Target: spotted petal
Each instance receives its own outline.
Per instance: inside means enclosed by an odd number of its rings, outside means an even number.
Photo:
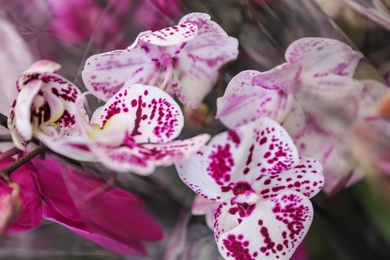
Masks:
[[[112,147],[105,145],[97,144],[92,148],[96,158],[109,169],[120,172],[133,172],[142,175],[147,175],[153,173],[156,166],[167,166],[184,159],[198,150],[206,143],[210,135],[204,134],[185,140],[177,140],[166,143],[158,144],[146,144],[136,145],[135,143],[131,146]]]
[[[219,209],[219,213],[215,215],[216,234],[221,233],[216,238],[219,250],[225,259],[290,259],[295,250],[302,241],[308,230],[312,220],[313,210],[311,203],[304,195],[294,191],[285,191],[273,199],[268,201],[258,201],[254,206],[244,217],[238,216],[237,211],[232,211],[230,204],[222,205]],[[235,216],[236,223],[221,225],[224,220],[232,221]],[[238,224],[238,218],[242,221]],[[224,229],[217,228],[223,226]],[[229,230],[228,227],[234,227]]]
[[[303,71],[310,71],[312,75],[333,74],[341,76],[352,77],[354,73],[359,61],[363,56],[362,54],[351,49],[349,45],[336,40],[324,38],[302,38],[292,43],[288,48],[285,55],[287,61],[291,64],[300,63]]]
[[[186,22],[180,24],[176,26],[169,27],[153,32],[148,33],[141,36],[139,38],[141,41],[155,45],[164,47],[167,46],[177,45],[190,40],[196,36],[198,32],[198,28],[196,24],[191,22]]]
[[[271,175],[276,174],[294,167],[299,161],[298,154],[295,146],[285,130],[274,121],[268,118],[261,118],[249,124],[220,134],[214,137],[209,144],[194,155],[183,161],[176,164],[177,169],[180,177],[187,185],[200,195],[211,200],[222,201],[231,198],[239,193],[244,187],[249,191],[251,190],[251,184],[259,177],[264,174]]]
[[[31,140],[33,133],[33,127],[31,121],[31,108],[34,100],[36,96],[40,90],[43,82],[38,81],[34,81],[27,85],[20,91],[18,96],[16,100],[15,110],[15,117],[14,117],[16,129],[22,138],[26,140]]]
[[[137,143],[145,143],[150,142],[154,143],[165,142],[172,140],[179,135],[184,123],[184,119],[179,105],[165,92],[155,87],[144,85],[126,85],[105,104],[102,109],[98,110],[96,115],[92,115],[95,121],[90,123],[95,123],[104,128],[110,127],[110,120],[114,120],[116,115],[121,115],[121,117],[127,119],[120,125],[114,125],[115,128],[121,128],[125,131],[128,131]]]
[[[39,79],[44,83],[42,86],[43,97],[47,98],[47,102],[50,109],[50,113],[45,120],[49,122],[54,122],[61,125],[61,128],[71,128],[75,126],[76,100],[81,93],[77,86],[61,76],[56,74],[42,74]]]
[[[91,142],[85,138],[76,135],[74,136],[64,136],[57,138],[48,136],[42,132],[38,132],[36,135],[39,140],[47,146],[53,151],[57,153],[65,156],[72,159],[80,161],[88,161],[93,162],[98,160],[92,152]]]
[[[317,160],[305,157],[300,157],[300,163],[293,168],[283,172],[276,176],[263,175],[258,178],[256,182],[252,184],[253,189],[255,190],[261,199],[266,200],[276,197],[280,193],[286,190],[294,190],[304,195],[309,198],[313,197],[321,190],[324,185],[324,177],[322,173],[323,169],[321,163]]]
[[[175,91],[180,101],[184,104],[192,108],[197,108],[207,93],[211,90],[217,79],[218,71],[222,65],[237,58],[238,52],[238,43],[237,39],[228,36],[224,30],[217,24],[210,20],[210,15],[199,13],[193,13],[183,17],[178,26],[180,26],[189,22],[194,23],[198,26],[198,32],[195,38],[187,42],[187,44],[175,58],[177,59],[175,67],[174,79],[172,83],[172,87]]]
[[[346,97],[355,97],[361,93],[363,89],[364,85],[359,81],[348,77],[331,74],[318,74],[304,73],[297,82],[295,86],[297,97],[301,99],[301,104],[306,100],[318,97],[318,96],[322,99],[340,99]]]
[[[232,128],[243,125],[262,117],[269,117],[277,121],[283,112],[286,101],[286,94],[284,90],[293,80],[297,71],[293,71],[289,66],[282,65],[264,73],[252,70],[243,71],[237,75],[230,81],[223,97],[217,99],[217,113],[216,118],[220,119],[227,127]]]
[[[105,101],[109,99],[119,91],[124,85],[127,80],[131,84],[148,84],[153,85],[156,79],[159,69],[150,59],[147,54],[150,49],[142,48],[134,48],[136,44],[133,47],[125,50],[118,50],[91,56],[86,62],[82,75],[83,81],[88,90],[97,97]],[[137,38],[136,43],[139,42]]]

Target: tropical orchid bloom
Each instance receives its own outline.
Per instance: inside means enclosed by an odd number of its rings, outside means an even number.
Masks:
[[[46,202],[43,206],[43,217],[48,220],[55,222],[88,239],[104,247],[120,254],[133,255],[146,255],[147,253],[142,243],[144,241],[152,241],[161,240],[163,236],[163,232],[160,226],[151,216],[143,202],[138,196],[116,187],[111,187],[105,191],[101,189],[105,185],[104,181],[89,177],[80,171],[73,168],[62,165],[48,156],[43,160],[36,158],[32,161],[37,170],[35,176],[39,192],[42,198]]]
[[[347,45],[335,40],[319,38],[303,38],[291,44],[286,53],[286,58],[288,62],[266,72],[248,71],[241,72],[231,80],[223,97],[217,100],[218,108],[217,117],[230,128],[245,124],[264,116],[270,117],[282,123],[295,142],[302,156],[309,156],[321,161],[324,167],[325,181],[324,191],[329,194],[333,194],[344,187],[353,184],[364,176],[361,171],[357,170],[352,157],[348,152],[349,143],[348,124],[357,118],[368,116],[373,108],[385,91],[385,87],[370,80],[359,81],[352,78],[359,60],[363,55],[354,51]],[[334,116],[336,110],[338,115]]]
[[[232,79],[227,88],[223,97],[217,100],[218,109],[216,117],[222,121],[227,127],[232,128],[248,123],[260,117],[267,116],[284,123],[293,106],[295,96],[302,92],[305,96],[314,95],[324,98],[337,98],[353,96],[362,92],[363,85],[352,77],[360,59],[363,57],[361,53],[354,51],[347,45],[336,40],[323,38],[302,38],[292,43],[288,48],[285,55],[287,62],[269,71],[261,72],[249,70],[241,72]]]
[[[310,199],[320,191],[324,183],[321,163],[313,159],[299,156],[295,146],[285,130],[276,122],[268,118],[261,118],[248,124],[215,136],[208,145],[200,150],[194,156],[175,164],[181,179],[199,195],[212,201],[220,203],[214,214],[214,229],[215,237],[220,253],[227,259],[289,259],[304,237],[312,221],[313,211]]]
[[[20,75],[17,81],[17,89],[19,93],[12,105],[8,123],[15,146],[19,149],[24,150],[26,145],[26,141],[31,140],[33,136],[39,138],[42,136],[48,139],[63,136],[72,135],[74,130],[75,120],[75,103],[77,98],[81,93],[79,89],[73,84],[61,76],[55,73],[61,66],[53,61],[42,60],[33,64],[30,68]]]
[[[140,33],[134,43],[124,50],[117,50],[92,56],[87,61],[82,75],[84,83],[89,91],[102,100],[107,100],[117,93],[124,85],[143,84],[156,86],[166,91],[171,95],[176,94],[182,103],[193,108],[198,107],[206,94],[211,90],[217,79],[219,69],[228,62],[236,59],[238,52],[238,40],[228,36],[224,30],[216,23],[210,20],[210,15],[201,13],[192,13],[183,17],[177,26],[173,26],[154,32],[148,31]]]
[[[156,166],[167,166],[194,153],[208,141],[210,135],[204,134],[185,140],[172,140],[179,135],[184,124],[183,114],[178,104],[165,92],[155,87],[144,85],[126,85],[109,100],[106,104],[95,111],[90,122],[87,122],[80,111],[81,116],[77,116],[76,120],[81,136],[60,138],[52,141],[46,139],[45,143],[53,150],[68,157],[80,160],[99,161],[109,169],[121,172],[133,172],[138,174],[145,175],[153,173]],[[78,108],[82,106],[84,96],[80,96]],[[86,154],[84,158],[79,157],[81,153]]]

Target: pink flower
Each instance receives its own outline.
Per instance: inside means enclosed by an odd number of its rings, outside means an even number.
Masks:
[[[282,123],[295,142],[302,156],[310,156],[323,162],[326,181],[323,190],[329,194],[333,194],[345,186],[354,183],[362,177],[362,173],[355,170],[356,164],[347,156],[348,138],[348,128],[341,121],[352,121],[359,117],[366,117],[370,108],[377,102],[384,88],[375,86],[369,81],[359,81],[352,78],[358,63],[362,56],[347,45],[336,40],[321,38],[303,38],[291,44],[286,52],[286,63],[266,72],[248,71],[241,72],[231,80],[223,97],[217,100],[218,109],[216,117],[230,128],[246,124],[261,117],[268,116]],[[334,111],[337,111],[338,117],[334,116]]]
[[[178,104],[165,92],[155,87],[143,85],[126,85],[101,107],[96,110],[92,117],[91,122],[87,122],[80,111],[76,119],[78,128],[83,135],[60,138],[56,140],[45,140],[46,144],[53,150],[68,157],[78,160],[86,160],[100,162],[109,169],[121,172],[133,172],[138,174],[145,175],[153,173],[156,166],[167,166],[194,153],[208,141],[210,135],[204,134],[185,140],[172,140],[179,135],[184,124],[183,114]],[[85,157],[79,158],[81,153],[85,153]],[[84,101],[81,96],[80,102]]]
[[[208,145],[189,158],[176,164],[181,179],[198,194],[209,200],[220,203],[214,214],[214,232],[220,253],[227,259],[257,259],[267,257],[274,259],[279,258],[289,259],[304,237],[311,223],[313,215],[313,210],[309,199],[318,193],[323,185],[322,164],[314,159],[299,156],[296,148],[288,134],[279,124],[268,118],[261,118],[253,122],[220,134],[214,137]],[[209,211],[209,205],[206,204],[205,212]]]
[[[41,196],[45,203],[43,207],[43,217],[51,221],[53,221],[98,244],[117,253],[133,255],[146,255],[146,251],[141,241],[154,241],[162,239],[163,235],[161,228],[157,222],[151,217],[141,199],[135,195],[119,188],[113,187],[105,191],[100,189],[105,185],[104,181],[85,176],[85,174],[73,168],[64,166],[49,157],[44,160],[37,158],[32,161],[37,170],[35,175]]]
[[[165,19],[168,20],[174,20],[182,16],[183,12],[180,0],[151,0],[149,1],[142,1],[134,13],[134,21],[142,25],[150,30],[157,30],[161,28],[162,21]]]
[[[94,0],[50,0],[49,3],[53,13],[54,17],[50,25],[51,30],[61,39],[72,44],[87,42],[90,40],[96,44],[101,45],[101,44],[106,45],[110,41],[115,40],[120,34],[120,29],[119,25],[115,19],[101,7],[96,4]]]
[[[35,63],[27,70],[20,75],[17,81],[17,89],[19,93],[17,97],[13,102],[8,120],[8,124],[15,146],[21,150],[25,149],[26,142],[34,136],[38,138],[42,136],[44,138],[50,139],[65,135],[72,135],[74,130],[75,118],[75,103],[76,99],[81,92],[75,85],[61,76],[55,73],[60,67],[60,65],[50,61],[42,60]]]
[[[20,190],[19,199],[21,203],[21,210],[20,214],[16,217],[11,225],[6,229],[6,233],[10,233],[26,231],[32,228],[37,227],[41,224],[42,214],[42,207],[40,198],[38,194],[36,185],[34,179],[34,174],[35,168],[27,164],[25,164],[13,172],[10,177],[12,181],[16,183],[20,186]],[[14,196],[11,194],[13,189],[0,179],[0,194],[3,198],[3,202],[5,197]],[[4,168],[13,162],[14,158],[4,159],[5,160],[0,161],[0,169]],[[2,214],[6,214],[4,207],[4,204],[0,203],[0,210]]]
[[[235,38],[229,37],[221,27],[210,19],[209,15],[201,13],[193,13],[185,16],[181,19],[178,25],[153,32],[148,31],[140,33],[134,43],[125,50],[118,50],[92,56],[87,60],[82,76],[86,86],[94,95],[103,100],[108,100],[123,87],[124,83],[128,85],[138,84],[153,85],[157,86],[171,94],[175,94],[183,104],[196,108],[200,104],[204,97],[212,88],[216,81],[219,68],[226,63],[235,59],[238,54],[238,42]]]
[[[217,100],[218,109],[216,117],[230,128],[245,124],[263,116],[268,116],[276,120],[284,121],[291,109],[294,97],[300,93],[307,95],[316,95],[320,98],[337,98],[354,96],[362,91],[363,85],[352,77],[362,54],[352,50],[349,46],[336,40],[323,38],[303,38],[292,43],[287,50],[285,55],[287,62],[269,71],[264,72],[252,71],[242,71],[232,79],[227,88],[223,97]],[[301,100],[300,105],[305,104]]]

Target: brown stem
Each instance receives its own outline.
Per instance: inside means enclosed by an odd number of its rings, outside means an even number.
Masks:
[[[9,158],[15,155],[21,151],[18,148],[14,147],[10,149],[1,154],[0,155],[0,161],[4,160],[5,159]]]
[[[12,136],[10,135],[0,135],[0,142],[12,142]]]
[[[8,183],[10,183],[11,179],[10,181],[9,175],[14,171],[35,157],[40,154],[44,152],[46,148],[47,147],[42,144],[40,144],[40,145],[29,153],[17,160],[12,163],[0,171],[0,176]]]

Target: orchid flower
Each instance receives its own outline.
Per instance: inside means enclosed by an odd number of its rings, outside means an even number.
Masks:
[[[266,72],[246,71],[240,73],[232,79],[228,86],[224,96],[217,100],[218,109],[216,117],[231,128],[245,124],[264,116],[270,117],[282,123],[295,142],[302,156],[309,156],[321,161],[324,166],[325,181],[324,192],[332,194],[362,178],[362,172],[357,170],[354,161],[348,154],[348,131],[347,126],[340,123],[340,118],[347,118],[351,121],[359,117],[366,117],[370,112],[369,108],[376,104],[386,88],[374,86],[371,81],[359,81],[352,78],[358,62],[362,55],[354,51],[347,45],[332,39],[316,38],[303,38],[291,44],[286,53],[286,58],[288,62]],[[337,110],[338,117],[334,117],[332,110]]]
[[[289,259],[304,237],[312,221],[313,209],[309,199],[320,191],[324,183],[321,163],[313,159],[299,156],[295,146],[285,130],[276,122],[268,118],[261,118],[248,124],[215,136],[208,145],[186,160],[176,163],[176,167],[182,180],[199,195],[212,201],[220,203],[214,214],[214,229],[215,237],[220,253],[227,259]]]
[[[281,122],[285,121],[293,106],[294,98],[298,91],[323,98],[336,98],[353,96],[360,93],[364,86],[352,77],[359,61],[363,57],[360,53],[352,50],[349,46],[336,40],[323,38],[302,38],[292,43],[288,48],[285,55],[287,62],[269,71],[261,72],[249,70],[241,72],[232,79],[227,88],[223,97],[217,100],[218,111],[216,117],[230,128],[243,125],[265,115]]]
[[[172,140],[179,135],[184,124],[183,114],[177,103],[165,92],[155,87],[143,85],[126,85],[101,107],[96,110],[90,122],[86,121],[82,114],[76,119],[81,136],[60,138],[52,141],[46,140],[46,144],[53,150],[68,157],[80,160],[79,154],[83,152],[88,156],[87,160],[100,162],[109,169],[121,172],[127,172],[131,171],[138,174],[145,175],[153,173],[156,166],[166,166],[183,159],[196,151],[208,141],[210,135],[204,134],[185,140]],[[84,96],[80,96],[78,108],[82,106]]]
[[[26,141],[31,140],[33,136],[44,139],[49,139],[73,134],[75,122],[75,106],[76,98],[81,94],[79,89],[73,84],[61,76],[55,73],[61,66],[57,63],[45,60],[41,60],[33,64],[30,68],[20,75],[17,81],[17,89],[19,93],[12,105],[10,115],[8,120],[8,124],[13,140],[15,146],[23,151],[26,145]]]
[[[207,93],[211,90],[217,79],[219,69],[226,63],[235,59],[238,54],[238,40],[228,36],[224,30],[216,23],[210,20],[210,16],[202,13],[192,13],[183,17],[177,26],[170,27],[154,32],[148,31],[140,33],[134,43],[124,50],[117,50],[92,56],[87,60],[82,74],[84,83],[89,91],[102,100],[108,100],[125,85],[141,84],[157,86],[171,94],[175,94],[183,104],[195,108],[199,105]]]

